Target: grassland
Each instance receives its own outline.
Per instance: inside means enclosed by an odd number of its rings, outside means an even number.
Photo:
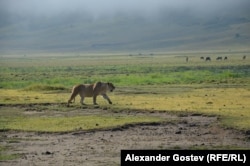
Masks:
[[[70,87],[76,83],[82,82],[89,83],[100,80],[113,82],[120,86],[149,85],[183,84],[218,83],[241,83],[243,77],[248,79],[248,71],[249,65],[246,61],[242,61],[240,57],[229,57],[236,59],[233,61],[227,61],[208,63],[200,60],[198,56],[190,57],[189,63],[185,63],[184,55],[180,56],[176,55],[170,55],[166,56],[162,55],[154,56],[150,55],[132,56],[121,55],[105,56],[98,55],[94,56],[77,56],[69,57],[65,56],[57,57],[37,57],[7,58],[1,57],[1,78],[0,87],[6,89],[18,89],[39,84],[57,86]]]
[[[248,59],[242,61],[242,56],[247,54],[247,52],[223,52],[211,53],[207,52],[197,53],[191,53],[147,54],[134,54],[125,55],[121,54],[101,55],[67,55],[17,56],[2,56],[0,63],[0,94],[0,104],[7,104],[52,103],[65,103],[70,95],[70,90],[73,85],[80,83],[92,83],[96,81],[106,81],[113,82],[117,87],[115,92],[109,95],[115,104],[111,107],[100,98],[97,98],[101,106],[117,110],[123,109],[158,110],[172,112],[197,113],[221,116],[221,124],[230,127],[246,130],[250,130],[250,116],[249,112],[250,108],[249,101],[250,64]],[[41,128],[28,129],[28,128],[20,128],[17,126],[34,126],[39,123],[42,124],[44,120],[50,121],[55,127],[57,123],[73,124],[67,129],[60,129],[56,128],[47,131],[64,131],[73,130],[80,127],[79,124],[70,123],[76,119],[81,122],[81,120],[76,117],[61,119],[34,117],[28,121],[25,117],[18,117],[8,114],[8,119],[1,118],[0,126],[1,130],[29,130],[46,131]],[[97,126],[100,128],[140,121],[146,117],[135,119],[132,121],[125,117],[118,123],[110,124],[106,126],[106,123]],[[87,117],[81,117],[83,122],[87,119],[95,119],[89,125],[93,127],[85,128],[86,129],[96,128],[94,121],[108,118],[95,116]],[[201,56],[209,56],[213,59],[210,63],[200,59]],[[227,56],[229,60],[215,61],[217,56]],[[59,107],[57,111],[69,111],[70,108]],[[6,117],[7,111],[1,111],[1,117]],[[87,98],[86,103],[91,104],[92,100]],[[15,121],[24,122],[16,125]],[[185,61],[187,55],[189,58],[189,62]],[[111,121],[118,117],[111,117]],[[160,120],[154,118],[150,121]],[[78,101],[74,106],[79,106]]]
[[[249,101],[250,93],[250,59],[242,60],[243,55],[249,55],[249,52],[233,52],[216,52],[163,53],[154,54],[150,53],[144,54],[76,54],[38,54],[30,56],[26,55],[0,55],[0,132],[11,131],[30,131],[50,133],[60,132],[71,132],[95,130],[103,130],[131,124],[165,122],[168,119],[150,114],[156,111],[165,112],[172,114],[200,114],[210,116],[218,116],[220,125],[224,127],[246,131],[250,131],[250,105]],[[108,93],[114,105],[109,105],[99,96],[97,100],[100,106],[97,108],[93,106],[91,97],[85,99],[86,106],[81,106],[77,96],[76,101],[71,107],[66,107],[66,102],[69,98],[72,86],[81,83],[92,83],[96,81],[113,82],[117,89],[112,93]],[[20,154],[14,153],[7,153],[13,149],[9,142],[19,142],[27,138],[7,138],[7,145],[0,145],[0,161],[20,158]],[[141,112],[150,112],[147,114],[134,114],[124,113],[124,110]],[[207,63],[199,58],[209,56],[213,60]],[[217,56],[228,57],[228,60],[216,61]],[[0,135],[0,140],[6,140],[5,135]],[[105,114],[97,111],[106,110]],[[188,63],[185,58],[189,57]]]

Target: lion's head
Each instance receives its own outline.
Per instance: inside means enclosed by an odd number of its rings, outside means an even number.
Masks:
[[[111,83],[107,82],[109,83],[107,83],[109,91],[112,92],[115,88],[115,86]]]

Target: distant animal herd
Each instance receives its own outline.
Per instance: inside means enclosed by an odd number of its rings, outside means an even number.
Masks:
[[[216,58],[217,61],[221,61],[221,60],[228,60],[228,57],[226,56],[225,57],[219,56]],[[204,57],[202,56],[202,57],[200,57],[201,60],[210,61],[212,60],[211,57],[207,56],[207,57]],[[245,60],[246,59],[246,56],[245,55],[242,57],[242,60]],[[188,59],[186,58],[186,59]],[[187,61],[187,60],[186,61]]]

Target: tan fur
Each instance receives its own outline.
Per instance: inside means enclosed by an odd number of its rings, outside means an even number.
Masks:
[[[97,105],[96,101],[96,97],[99,95],[102,95],[104,99],[105,99],[110,103],[108,104],[112,104],[111,100],[110,99],[107,95],[106,93],[109,91],[111,91],[112,92],[115,88],[113,84],[111,83],[95,82],[97,83],[91,84],[82,84],[76,85],[72,88],[72,92],[69,100],[68,101],[68,107],[72,100],[75,100],[75,97],[78,95],[80,95],[81,99],[81,104],[84,104],[84,102],[83,102],[85,97],[93,97],[93,104],[96,105]]]

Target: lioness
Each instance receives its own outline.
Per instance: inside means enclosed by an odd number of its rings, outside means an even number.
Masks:
[[[71,102],[71,101],[75,99],[75,97],[79,94],[81,98],[81,104],[84,104],[84,97],[93,97],[93,104],[96,105],[97,105],[96,101],[96,97],[99,95],[102,95],[104,99],[105,99],[110,103],[108,104],[112,104],[111,100],[110,99],[107,95],[107,91],[108,91],[112,92],[115,88],[115,86],[111,83],[95,82],[97,83],[91,84],[80,84],[73,87],[70,99],[68,101],[68,107]]]

